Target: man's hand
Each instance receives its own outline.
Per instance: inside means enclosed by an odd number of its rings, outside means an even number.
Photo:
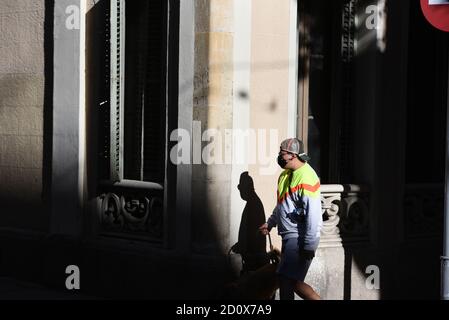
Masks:
[[[300,249],[299,254],[300,258],[305,258],[303,259],[309,260],[313,259],[315,255],[315,252],[310,250]]]
[[[259,232],[260,230],[261,234],[266,235],[270,234],[269,233],[268,225],[269,224],[265,223],[259,227]]]

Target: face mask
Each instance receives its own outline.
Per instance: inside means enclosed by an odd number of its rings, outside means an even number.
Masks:
[[[288,162],[287,160],[283,159],[282,155],[278,155],[277,162],[280,167],[284,169]]]

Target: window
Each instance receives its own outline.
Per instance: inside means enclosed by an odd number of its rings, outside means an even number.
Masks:
[[[354,183],[353,173],[354,133],[355,83],[354,79],[355,67],[354,57],[355,53],[357,0],[341,0],[337,1],[315,0],[299,1],[299,94],[298,109],[299,119],[297,136],[302,138],[311,157],[311,163],[323,183]]]
[[[98,133],[95,146],[91,146],[98,158],[94,170],[90,170],[90,181],[95,181],[97,188],[93,188],[98,201],[97,212],[93,217],[98,227],[94,230],[101,236],[136,239],[157,244],[168,243],[165,194],[169,192],[164,182],[166,178],[166,160],[168,121],[168,63],[170,58],[173,78],[170,83],[175,83],[175,54],[169,56],[169,19],[169,4],[177,5],[174,1],[160,0],[100,0],[89,12],[87,18],[88,82],[87,89],[89,105],[88,116],[89,128]],[[177,14],[170,25],[176,29]],[[174,29],[170,36],[176,38]],[[175,46],[176,40],[170,41]],[[174,8],[172,15],[178,10]]]
[[[167,0],[110,0],[109,16],[106,25],[105,41],[109,43],[106,47],[104,82],[110,92],[99,112],[100,128],[100,142],[99,163],[100,179],[115,182],[130,181],[150,182],[162,186],[164,180],[166,143],[167,87],[166,75],[167,65]]]

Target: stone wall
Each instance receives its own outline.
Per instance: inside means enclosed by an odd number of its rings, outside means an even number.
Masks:
[[[288,136],[288,129],[289,66],[289,53],[290,1],[265,0],[253,1],[251,32],[251,85],[250,98],[251,103],[250,120],[250,128],[259,132],[266,132],[265,144],[261,138],[258,142],[258,148],[266,147],[265,152],[262,152],[264,159],[258,159],[257,163],[249,165],[249,171],[254,180],[255,189],[263,204],[268,218],[276,204],[276,190],[277,180],[281,170],[276,163],[279,143]],[[271,149],[270,138],[270,129],[275,129],[278,135],[278,142]],[[276,236],[278,232],[273,230],[272,234],[275,247],[280,248],[281,244],[280,237]],[[277,169],[271,174],[263,174],[262,168],[268,168],[266,161]]]
[[[43,190],[42,183],[43,179],[44,93],[45,80],[44,71],[45,62],[44,39],[45,0],[1,0],[0,5],[0,199],[3,203],[0,226],[5,225],[9,227],[28,227],[38,229],[43,229],[48,225],[47,220],[37,212],[42,205],[41,194]]]
[[[195,4],[195,56],[193,118],[197,125],[194,124],[192,141],[198,143],[205,130],[217,130],[216,134],[224,138],[225,129],[232,129],[233,84],[233,0],[197,0]],[[206,164],[207,158],[201,156],[201,163],[195,163],[195,154],[192,172],[192,232],[194,251],[200,252],[221,251],[228,251],[231,164],[225,164],[225,153],[229,151],[230,145],[225,146],[223,139],[214,141],[217,148],[210,154],[214,156],[212,163]],[[201,142],[201,151],[206,151],[206,147],[210,142]],[[194,154],[199,150],[192,150]]]

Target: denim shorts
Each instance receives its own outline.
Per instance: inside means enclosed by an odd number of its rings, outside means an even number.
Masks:
[[[300,256],[299,253],[298,238],[290,238],[282,241],[282,245],[281,260],[278,266],[277,271],[278,274],[288,278],[303,282],[309,269],[312,259],[306,259]]]

